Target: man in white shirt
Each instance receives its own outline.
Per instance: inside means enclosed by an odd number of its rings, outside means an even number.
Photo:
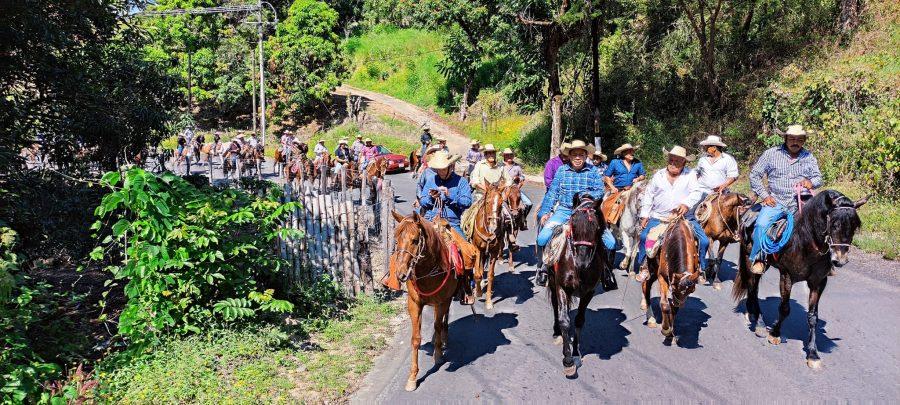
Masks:
[[[739,174],[736,160],[729,153],[724,153],[722,149],[726,147],[719,136],[711,135],[704,140],[698,143],[706,154],[699,159],[696,170],[700,186],[704,194],[719,193],[723,192],[737,180]]]
[[[641,267],[646,257],[646,250],[645,245],[648,234],[651,229],[662,222],[667,221],[674,215],[684,215],[691,225],[698,242],[701,269],[706,268],[706,256],[709,244],[709,240],[696,220],[690,212],[693,207],[701,200],[702,190],[696,175],[691,169],[686,167],[687,156],[685,148],[675,145],[671,150],[666,152],[667,158],[667,168],[657,170],[644,192],[641,203],[640,218],[642,229],[636,263],[642,270],[636,279],[640,282],[644,281],[650,276],[646,266]]]

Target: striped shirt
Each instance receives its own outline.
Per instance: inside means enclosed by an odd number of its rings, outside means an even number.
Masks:
[[[603,197],[604,183],[593,166],[586,164],[579,170],[576,171],[571,165],[565,164],[558,169],[554,176],[549,188],[542,201],[540,209],[538,213],[539,218],[551,211],[558,202],[561,208],[572,209],[572,205],[573,199],[576,193],[586,193],[598,199]]]
[[[761,200],[771,196],[780,204],[792,211],[796,211],[796,198],[794,185],[807,178],[812,184],[814,189],[822,186],[822,178],[816,158],[807,149],[801,149],[797,158],[792,158],[786,148],[782,145],[768,149],[761,156],[752,169],[749,176],[751,189]],[[767,177],[768,181],[767,188],[763,183],[763,177]]]

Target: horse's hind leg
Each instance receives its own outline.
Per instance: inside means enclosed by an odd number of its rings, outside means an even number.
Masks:
[[[780,285],[781,301],[779,307],[779,317],[769,333],[768,340],[771,344],[776,345],[781,344],[781,328],[784,321],[790,313],[790,298],[792,283],[790,276],[787,272],[782,272],[780,275]]]
[[[562,344],[561,329],[559,323],[559,307],[560,305],[559,298],[556,292],[555,280],[552,276],[548,282],[547,290],[551,292],[550,295],[553,314],[553,330],[554,344],[558,345]]]
[[[485,301],[485,309],[490,310],[493,308],[492,296],[493,292],[493,287],[495,271],[496,264],[499,260],[499,257],[494,257],[494,255],[489,259],[487,279],[487,289]],[[502,251],[496,255],[499,256]]]
[[[721,281],[719,276],[720,272],[722,259],[726,250],[728,246],[728,243],[720,241],[717,251],[717,255],[714,260],[710,260],[710,265],[712,269],[712,274],[710,278],[712,278],[713,288],[716,290],[722,290]]]
[[[807,319],[808,325],[808,337],[806,342],[807,360],[807,364],[810,368],[817,369],[821,367],[821,361],[817,352],[816,337],[818,317],[818,302],[827,284],[827,278],[824,278],[818,283],[807,282],[810,291],[809,295]]]
[[[646,325],[651,328],[656,328],[658,324],[650,304],[650,297],[653,284],[656,278],[655,274],[651,274],[649,278],[642,283],[642,293],[641,309],[645,311],[645,317]],[[651,268],[651,272],[654,270],[648,264],[648,268]]]
[[[412,298],[408,297],[407,307],[411,322],[412,329],[411,342],[411,362],[409,376],[405,388],[406,391],[414,391],[417,387],[417,375],[419,370],[418,365],[418,354],[421,341],[421,324],[422,304],[415,302]]]

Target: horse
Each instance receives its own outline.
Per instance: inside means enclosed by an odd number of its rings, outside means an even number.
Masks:
[[[824,190],[804,204],[794,221],[794,230],[785,246],[779,253],[766,255],[767,266],[773,266],[779,269],[781,302],[779,308],[779,318],[768,333],[768,341],[773,345],[781,344],[781,328],[790,311],[791,288],[794,283],[806,280],[809,290],[807,320],[809,331],[804,346],[808,368],[819,369],[822,363],[817,351],[816,340],[819,301],[827,284],[827,278],[834,267],[841,267],[849,261],[849,249],[856,231],[862,224],[856,211],[869,200],[870,195],[854,202],[841,193],[833,190]],[[734,283],[732,294],[736,302],[746,296],[745,306],[750,327],[760,338],[765,332],[765,327],[760,322],[760,310],[758,294],[760,276],[749,271],[752,264],[749,254],[753,240],[744,232],[740,245],[739,271]],[[752,232],[752,227],[748,227],[748,232]]]
[[[418,177],[418,170],[421,163],[421,156],[418,154],[419,150],[412,150],[409,155],[410,169],[413,180]]]
[[[211,166],[213,162],[213,156],[219,156],[221,161],[223,155],[225,151],[225,145],[221,142],[209,142],[211,143],[206,143],[200,147],[199,156],[202,158],[205,155],[205,162]]]
[[[606,224],[601,209],[601,201],[586,195],[576,194],[573,199],[573,213],[565,229],[565,245],[558,259],[553,265],[547,289],[551,299],[554,320],[553,332],[556,344],[563,344],[563,364],[564,372],[567,377],[574,377],[577,371],[576,357],[580,357],[580,348],[581,332],[585,322],[585,312],[595,293],[595,289],[607,265],[606,256],[606,249],[602,242],[602,237]],[[579,297],[577,313],[573,325],[569,315],[574,296]]]
[[[617,224],[612,224],[610,227],[612,232],[622,244],[624,249],[624,258],[619,264],[619,268],[627,273],[629,269],[629,265],[633,263],[638,251],[638,244],[640,240],[640,234],[641,230],[640,221],[640,202],[642,194],[646,186],[646,181],[634,182],[631,190],[626,197],[625,206]],[[635,276],[638,272],[638,268],[634,270]]]
[[[389,163],[387,159],[382,156],[374,158],[367,166],[362,175],[368,185],[370,193],[369,202],[374,203],[377,197],[377,190],[380,189],[381,183],[388,169]]]
[[[508,237],[508,263],[511,271],[515,271],[513,259],[514,247],[517,241],[518,231],[522,223],[527,220],[525,216],[524,208],[521,201],[521,184],[518,178],[507,188],[504,203],[504,213],[507,217]]]
[[[705,278],[711,281],[713,288],[717,290],[721,290],[721,282],[719,278],[719,272],[724,252],[729,244],[739,241],[739,231],[740,217],[751,204],[751,200],[743,194],[729,192],[717,195],[710,201],[705,213],[700,211],[696,214],[707,218],[702,224],[704,232],[711,240],[718,242],[717,249],[710,249],[710,259],[707,266]]]
[[[658,325],[649,304],[651,288],[655,277],[659,282],[660,298],[659,302],[662,315],[662,327],[661,332],[668,340],[676,337],[674,322],[679,310],[686,302],[689,295],[694,291],[700,275],[698,248],[689,222],[682,217],[676,217],[670,223],[668,228],[662,237],[661,245],[657,255],[652,258],[647,258],[650,277],[642,283],[642,292],[641,309],[646,311],[646,323],[648,327],[654,328]]]
[[[328,178],[331,173],[332,166],[333,168],[332,157],[329,153],[325,153],[316,158],[313,167],[313,171],[310,178],[313,180],[314,184],[318,184],[320,191],[325,191],[327,187]]]
[[[261,164],[264,159],[262,147],[258,147],[254,148],[249,145],[244,145],[241,150],[240,154],[241,158],[241,176],[245,176],[245,172],[249,172],[250,175],[254,175],[260,173],[260,168]]]
[[[447,244],[434,225],[417,214],[405,217],[393,210],[392,214],[397,223],[395,231],[395,246],[389,260],[389,272],[397,276],[400,282],[405,282],[407,289],[407,308],[412,327],[411,346],[412,353],[409,376],[405,388],[407,392],[417,389],[418,353],[421,342],[421,315],[425,305],[434,307],[433,359],[436,365],[441,364],[444,350],[447,348],[449,315],[450,305],[458,287],[458,281],[453,272]]]
[[[493,308],[492,296],[493,292],[493,283],[496,264],[502,256],[507,231],[506,227],[507,223],[503,215],[504,204],[507,199],[508,188],[504,184],[496,186],[484,180],[482,184],[485,190],[479,208],[473,212],[473,223],[470,238],[470,242],[477,248],[479,252],[475,267],[476,295],[480,297],[482,293],[481,281],[485,279],[484,272],[487,268],[485,308],[489,310]]]

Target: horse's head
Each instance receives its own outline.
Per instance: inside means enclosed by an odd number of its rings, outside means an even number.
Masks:
[[[482,214],[487,216],[482,218],[486,223],[486,231],[491,235],[495,235],[501,224],[501,218],[503,206],[506,199],[506,191],[507,187],[504,185],[494,185],[485,180],[483,182],[485,191],[484,194],[484,206]]]
[[[427,232],[422,217],[417,213],[413,213],[410,217],[405,217],[393,210],[392,214],[397,223],[394,233],[396,243],[392,254],[389,261],[389,271],[393,274],[397,275],[398,279],[401,283],[407,281],[410,276],[414,274],[415,268],[418,263],[424,256],[427,243]]]
[[[866,203],[871,196],[867,196],[857,201],[853,201],[841,193],[833,190],[825,190],[817,195],[803,207],[802,217],[810,216],[806,218],[802,218],[806,227],[814,237],[817,247],[823,255],[830,253],[832,264],[837,267],[845,265],[849,260],[849,249],[856,231],[861,225],[861,221],[857,213],[857,209]]]
[[[569,220],[568,233],[569,245],[572,251],[576,268],[583,269],[589,268],[595,257],[598,249],[605,253],[605,248],[602,243],[602,235],[605,228],[605,221],[601,209],[601,200],[596,200],[589,195],[583,195],[575,194],[573,201],[573,213]]]
[[[505,200],[508,208],[513,216],[518,216],[520,212],[523,208],[521,200],[521,184],[517,179],[511,186],[506,187],[505,196]]]
[[[688,222],[682,218],[678,218],[669,228],[663,240],[660,254],[661,262],[665,261],[665,266],[660,266],[661,273],[664,267],[670,282],[670,286],[672,294],[673,305],[677,307],[683,306],[687,298],[695,289],[700,273],[698,250],[692,231]]]

